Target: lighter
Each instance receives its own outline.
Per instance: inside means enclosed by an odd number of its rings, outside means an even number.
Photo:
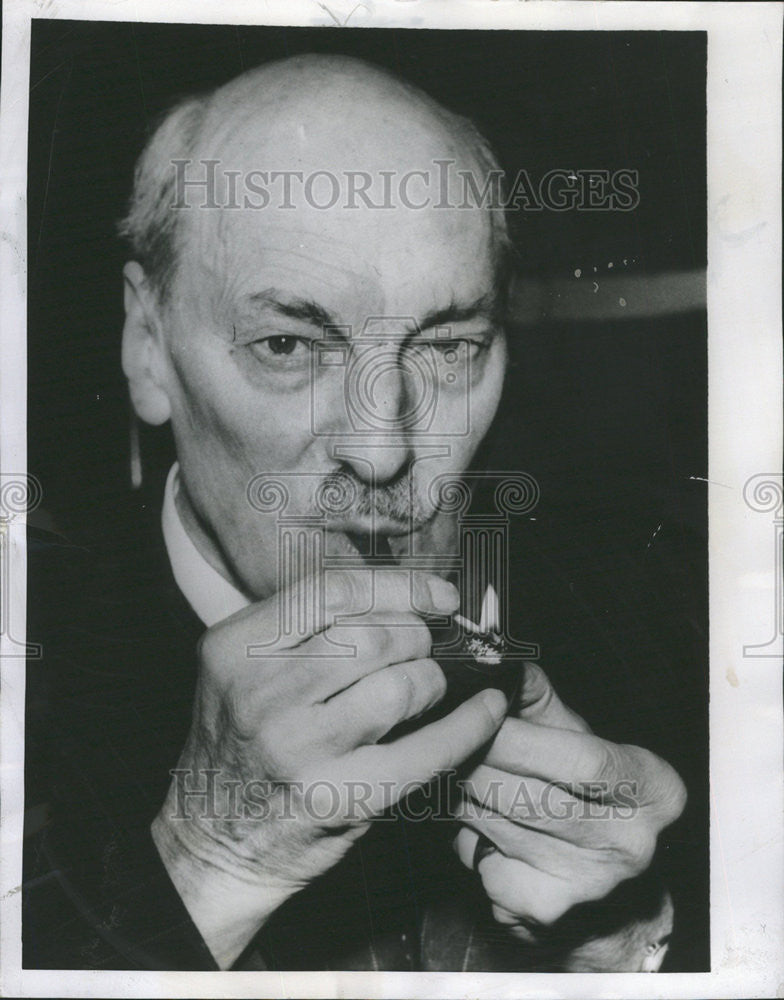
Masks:
[[[497,593],[491,584],[485,591],[478,625],[457,612],[448,619],[424,616],[433,637],[432,658],[438,662],[446,677],[447,689],[441,701],[423,716],[395,728],[385,739],[395,738],[405,732],[446,715],[464,701],[483,689],[494,688],[501,690],[510,702],[514,698],[522,679],[523,665],[518,658],[509,658],[499,623],[500,612]],[[369,566],[394,566],[399,565],[385,536],[378,534],[370,537],[348,536]]]
[[[431,625],[434,642],[432,654],[443,670],[447,680],[447,692],[439,708],[450,710],[470,696],[485,688],[497,688],[505,694],[509,701],[513,698],[521,680],[522,666],[518,660],[511,660],[506,657],[507,648],[499,627],[499,611],[497,595],[492,585],[487,585],[483,601],[479,625],[475,624],[460,614],[454,614],[450,624],[443,630]]]

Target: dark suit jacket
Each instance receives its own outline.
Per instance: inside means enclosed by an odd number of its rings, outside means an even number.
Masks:
[[[546,969],[562,967],[565,953],[589,936],[604,936],[658,908],[663,881],[670,887],[676,907],[676,931],[666,969],[707,969],[707,766],[704,541],[663,525],[650,546],[652,525],[586,514],[581,523],[541,515],[522,538],[511,576],[518,636],[541,644],[543,664],[562,696],[604,737],[646,746],[672,762],[686,780],[691,799],[683,818],[666,833],[651,873],[623,885],[604,902],[568,914],[535,952],[511,940],[493,920],[477,877],[463,869],[449,845],[455,831],[448,822],[413,823],[393,814],[377,824],[333,871],[280,908],[239,961],[236,967],[292,969]],[[106,528],[84,544],[32,529],[29,536],[28,638],[42,644],[43,656],[27,664],[25,865],[23,893],[23,966],[32,968],[213,969],[214,963],[171,883],[150,839],[149,824],[160,807],[189,727],[195,680],[195,645],[203,629],[173,581],[160,534],[158,506],[141,495],[128,497]]]

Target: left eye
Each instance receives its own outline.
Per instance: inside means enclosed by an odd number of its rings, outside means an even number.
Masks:
[[[271,353],[278,356],[285,355],[291,355],[302,341],[296,337],[284,335],[275,335],[267,338],[260,342],[268,347]]]

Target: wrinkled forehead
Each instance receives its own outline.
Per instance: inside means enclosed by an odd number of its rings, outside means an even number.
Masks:
[[[402,117],[364,106],[317,115],[272,107],[238,108],[235,116],[213,124],[197,155],[182,173],[185,210],[180,213],[181,268],[198,276],[198,286],[223,300],[262,282],[307,285],[307,295],[355,301],[356,308],[394,310],[427,299],[454,297],[457,291],[482,295],[494,281],[496,218],[471,195],[485,185],[488,171],[466,140],[430,114]]]

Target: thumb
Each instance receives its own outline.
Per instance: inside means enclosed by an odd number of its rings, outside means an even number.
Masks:
[[[511,714],[520,719],[539,725],[582,732],[591,732],[590,727],[580,716],[563,704],[543,669],[533,662],[525,662],[523,666],[523,678],[515,709]]]

